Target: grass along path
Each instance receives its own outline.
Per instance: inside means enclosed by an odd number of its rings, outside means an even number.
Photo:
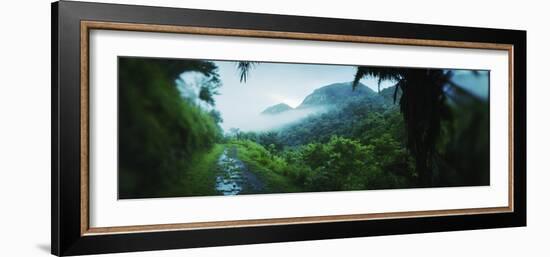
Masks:
[[[283,175],[284,171],[287,167],[285,162],[278,157],[271,155],[265,148],[258,144],[248,140],[235,140],[227,143],[225,148],[231,148],[235,149],[235,157],[244,163],[247,167],[247,171],[255,175],[263,184],[263,189],[259,192],[250,192],[253,193],[280,193],[301,192],[300,188],[295,185],[290,178]]]
[[[191,160],[190,167],[194,167],[182,177],[177,188],[175,188],[173,194],[177,196],[209,196],[218,194],[214,187],[216,179],[216,175],[218,171],[217,162],[224,149],[224,145],[216,144],[211,150],[203,154],[200,154]]]
[[[225,144],[217,144],[210,150],[201,154],[196,154],[190,163],[191,170],[182,176],[180,180],[173,184],[163,196],[165,197],[176,196],[203,196],[226,195],[249,194],[280,193],[301,192],[300,188],[295,185],[290,178],[282,174],[286,167],[286,163],[277,157],[270,155],[268,151],[260,145],[250,141],[231,141]]]

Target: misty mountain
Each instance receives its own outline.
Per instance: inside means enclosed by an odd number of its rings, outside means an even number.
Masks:
[[[284,103],[280,103],[275,105],[274,105],[267,108],[263,111],[260,113],[263,114],[272,115],[281,113],[287,111],[292,110],[294,109],[290,106]]]
[[[292,135],[301,135],[300,130],[316,130],[323,128],[333,126],[336,131],[341,127],[347,127],[346,123],[351,121],[350,110],[355,113],[362,115],[368,112],[385,110],[393,105],[393,94],[395,87],[384,89],[379,94],[360,82],[354,90],[351,82],[329,84],[316,89],[312,93],[305,97],[301,104],[297,107],[293,108],[284,103],[280,103],[269,107],[262,111],[254,124],[262,124],[262,126],[256,126],[253,130],[261,131],[272,130],[284,130],[292,127],[298,130]],[[305,136],[301,139],[297,138],[288,141],[298,142],[309,141],[311,135]],[[332,121],[327,123],[327,119]],[[295,143],[288,143],[292,145]]]
[[[299,110],[308,108],[329,107],[346,104],[355,101],[364,99],[366,97],[377,98],[378,94],[368,87],[361,83],[360,82],[354,90],[352,86],[352,82],[345,82],[343,83],[335,83],[315,89],[312,93],[305,97],[301,104],[298,107],[294,108],[284,103],[280,103],[266,108],[261,114],[266,114],[273,115],[282,113],[293,110]],[[384,99],[388,94],[386,89],[380,93],[384,92]],[[392,98],[393,100],[393,91],[391,89]]]
[[[360,82],[354,90],[352,86],[352,82],[346,82],[344,83],[336,83],[321,87],[315,90],[309,95],[305,97],[303,101],[296,109],[306,108],[327,105],[337,105],[345,103],[369,96],[373,96],[377,94],[373,90],[361,83]]]
[[[301,120],[278,129],[280,139],[286,144],[292,146],[300,145],[312,142],[327,142],[331,136],[336,135],[350,137],[364,134],[364,130],[368,128],[370,123],[375,123],[387,119],[391,120],[390,123],[398,121],[400,117],[398,114],[398,105],[393,103],[393,97],[395,90],[395,85],[382,90],[378,93],[360,83],[353,92],[351,83],[342,83],[332,84],[318,89],[308,96],[296,110],[305,110],[318,106],[334,106],[326,111],[317,115],[307,117]],[[397,103],[401,95],[400,89],[397,94]]]
[[[323,113],[317,115],[309,116],[296,122],[275,130],[278,134],[282,142],[289,146],[296,146],[314,142],[328,142],[331,136],[335,135],[347,137],[352,137],[367,136],[370,134],[364,132],[380,122],[388,122],[388,124],[400,124],[400,118],[398,104],[393,104],[393,95],[391,101],[377,94],[376,97],[366,97],[341,105],[337,108],[333,108]]]

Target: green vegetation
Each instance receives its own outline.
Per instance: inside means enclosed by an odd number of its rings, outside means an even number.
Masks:
[[[474,97],[450,82],[448,74],[440,70],[359,67],[355,83],[337,83],[317,89],[296,108],[280,104],[269,108],[263,113],[271,117],[298,110],[321,107],[327,110],[286,126],[262,132],[243,132],[236,128],[225,134],[220,127],[223,117],[215,108],[214,98],[221,83],[215,63],[210,61],[192,60],[169,60],[138,58],[119,58],[119,198],[195,196],[243,193],[282,193],[448,186],[485,185],[489,183],[489,121],[487,101]],[[381,80],[395,80],[397,85],[377,93],[357,81],[364,76],[376,76]],[[196,72],[202,75],[197,93],[183,92],[180,75],[186,72]],[[257,63],[243,62],[236,66],[241,69],[240,80],[246,81],[248,73]],[[448,86],[452,91],[444,92],[444,86]]]
[[[255,133],[251,132],[234,134],[232,142],[238,142],[247,147],[238,152],[246,152],[252,150],[256,154],[250,154],[250,158],[242,158],[247,163],[251,163],[255,166],[261,166],[263,171],[268,170],[275,174],[283,175],[302,191],[330,191],[399,188],[409,187],[413,186],[415,174],[413,162],[404,145],[402,131],[399,113],[394,110],[382,114],[377,112],[367,113],[347,111],[344,114],[337,111],[310,118],[279,132]],[[358,115],[362,116],[361,123],[351,122]],[[330,133],[324,133],[324,129],[330,129]],[[293,145],[299,139],[299,144]]]
[[[224,149],[224,145],[216,144],[212,149],[204,153],[198,153],[194,154],[188,165],[189,169],[184,173],[180,179],[167,188],[172,191],[168,191],[163,195],[168,196],[193,196],[216,195],[217,193],[215,189],[212,185],[214,185],[216,179],[216,175],[219,170],[217,166],[217,161],[219,157]]]
[[[289,175],[288,164],[284,159],[268,151],[261,145],[249,140],[243,140],[233,139],[228,142],[226,146],[236,147],[238,154],[238,158],[248,165],[248,168],[256,173],[262,180],[265,184],[264,191],[266,193],[295,192],[301,191]]]
[[[152,59],[120,58],[119,63],[119,125],[119,198],[157,197],[169,196],[178,191],[173,188],[179,186],[179,181],[194,168],[192,159],[196,158],[197,152],[208,152],[221,137],[221,132],[213,117],[199,108],[182,99],[174,83],[179,71],[198,71],[212,78],[210,82],[216,84],[216,66],[211,63],[199,61],[176,62]]]

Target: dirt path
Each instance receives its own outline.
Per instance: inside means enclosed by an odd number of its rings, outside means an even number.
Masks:
[[[229,147],[224,149],[223,154],[219,157],[218,162],[219,171],[216,177],[216,183],[215,188],[218,193],[225,195],[231,195],[248,194],[261,193],[264,189],[264,184],[260,179],[260,178],[250,171],[246,165],[238,157],[238,152],[236,147]]]

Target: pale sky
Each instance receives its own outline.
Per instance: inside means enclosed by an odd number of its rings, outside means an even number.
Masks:
[[[223,86],[219,89],[220,95],[215,96],[216,104],[216,109],[220,111],[224,120],[222,126],[226,132],[229,128],[236,127],[244,128],[255,127],[250,123],[259,122],[256,118],[267,107],[280,103],[285,103],[293,107],[298,106],[304,98],[318,88],[329,84],[352,81],[356,70],[355,66],[275,63],[261,63],[255,66],[250,72],[246,83],[241,83],[236,62],[216,61]],[[376,91],[377,87],[377,79],[370,78],[360,81]],[[380,88],[392,86],[392,82],[384,82]]]
[[[281,103],[285,103],[292,107],[296,107],[302,102],[304,98],[318,88],[335,83],[349,82],[353,80],[356,70],[356,66],[307,64],[267,63],[259,63],[250,70],[246,83],[241,83],[236,62],[222,61],[215,61],[222,84],[219,90],[219,95],[215,95],[215,108],[221,113],[223,120],[222,127],[226,132],[231,128],[238,128],[244,131],[258,131],[270,129],[276,126],[303,118],[312,113],[295,111],[287,115],[269,116],[259,114],[268,107]],[[488,99],[489,72],[481,71],[476,75],[468,70],[455,70],[452,79],[463,88],[482,99]],[[199,93],[201,81],[196,79],[204,75],[197,73],[185,73],[180,77],[184,80],[186,90],[181,89],[182,94],[196,97]],[[377,92],[378,78],[367,77],[362,79],[361,82]],[[394,81],[382,81],[381,89],[395,85]],[[206,109],[213,108],[203,104]]]

